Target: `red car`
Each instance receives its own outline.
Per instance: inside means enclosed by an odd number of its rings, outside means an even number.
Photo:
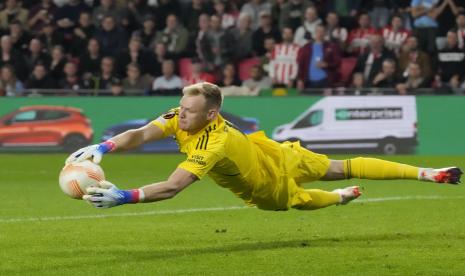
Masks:
[[[63,149],[70,152],[78,149],[91,143],[93,136],[93,131],[90,120],[83,114],[81,109],[71,107],[38,105],[36,106],[30,106],[22,107],[0,118],[0,144],[1,148],[12,147],[55,147]]]

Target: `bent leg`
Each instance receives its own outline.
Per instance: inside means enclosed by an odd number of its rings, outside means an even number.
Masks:
[[[347,179],[344,169],[344,161],[342,160],[330,160],[330,164],[326,174],[320,179],[326,181]]]
[[[341,202],[341,195],[336,192],[329,192],[317,189],[299,189],[293,198],[291,207],[295,209],[306,210],[313,210],[322,208],[337,204]]]

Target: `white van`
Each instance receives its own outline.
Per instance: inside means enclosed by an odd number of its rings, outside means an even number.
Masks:
[[[277,127],[273,133],[273,139],[280,142],[288,140],[293,141],[300,140],[302,145],[309,149],[319,152],[331,152],[336,151],[349,153],[355,151],[375,151],[387,154],[406,153],[412,151],[418,143],[417,136],[417,119],[416,102],[414,96],[335,96],[333,97],[324,97],[310,107],[290,123]]]

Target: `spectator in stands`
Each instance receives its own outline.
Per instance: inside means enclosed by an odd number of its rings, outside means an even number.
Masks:
[[[304,19],[304,13],[308,7],[313,6],[312,2],[308,0],[289,0],[282,5],[282,9],[280,13],[279,26],[280,30],[282,30],[286,27],[290,27],[294,33],[298,27],[301,26]]]
[[[173,60],[168,59],[163,61],[162,66],[162,71],[163,75],[155,79],[153,83],[152,88],[154,94],[169,95],[179,95],[183,86],[183,83],[180,77],[174,74],[175,70],[175,64]]]
[[[72,45],[70,51],[73,56],[78,57],[82,53],[82,49],[84,49],[87,47],[89,39],[95,36],[96,29],[92,21],[91,15],[89,11],[85,11],[80,14],[78,24],[74,29],[73,34],[72,41]]]
[[[315,35],[315,30],[318,25],[322,24],[322,20],[318,17],[318,15],[317,11],[315,7],[311,6],[306,9],[305,14],[305,19],[303,23],[300,27],[298,27],[295,33],[294,40],[295,43],[302,47],[313,39]]]
[[[25,56],[25,60],[28,72],[32,72],[36,64],[41,64],[41,65],[46,67],[47,69],[49,66],[51,61],[51,57],[45,52],[42,46],[42,44],[40,40],[36,38],[34,38],[30,41],[29,46],[29,50],[27,55]]]
[[[354,69],[354,72],[359,72],[363,73],[365,79],[368,84],[372,84],[374,79],[382,69],[382,65],[385,59],[396,59],[393,53],[384,47],[384,41],[381,35],[376,34],[370,37],[369,47],[368,51],[358,57],[357,62]]]
[[[192,0],[187,6],[184,10],[182,17],[184,25],[188,30],[188,31],[192,33],[196,33],[198,30],[198,24],[199,18],[201,14],[212,14],[212,7],[210,1],[200,0]]]
[[[206,32],[205,36],[203,37],[204,41],[200,41],[200,47],[198,54],[200,54],[202,60],[205,66],[210,70],[214,70],[214,68],[218,68],[222,67],[224,63],[232,52],[231,53],[230,47],[238,47],[238,45],[227,45],[227,35],[225,31],[221,26],[221,22],[219,17],[213,14],[210,18],[210,26]]]
[[[326,29],[325,40],[330,41],[332,41],[339,45],[340,49],[344,51],[345,51],[347,45],[348,33],[347,29],[345,27],[341,27],[339,24],[339,17],[337,13],[333,12],[328,12],[327,16],[326,17]]]
[[[245,13],[249,15],[251,20],[250,25],[251,30],[256,30],[259,26],[260,22],[259,18],[261,12],[265,11],[270,13],[271,11],[271,5],[268,1],[256,0],[250,0],[242,6],[241,10],[241,14]]]
[[[236,69],[233,63],[227,63],[223,66],[222,75],[220,79],[217,83],[219,87],[242,86],[241,85],[241,81],[238,77],[236,71]]]
[[[19,51],[13,48],[12,42],[10,36],[6,35],[1,37],[0,44],[0,68],[6,65],[10,65],[13,69],[15,75],[18,79],[22,80],[26,79],[28,74],[26,65],[23,57]]]
[[[203,64],[201,60],[197,58],[193,58],[195,59],[192,59],[192,68],[191,73],[187,78],[183,80],[185,86],[191,85],[200,82],[207,82],[214,83],[216,82],[215,77],[215,76],[207,72],[205,72]]]
[[[157,42],[153,47],[153,49],[151,53],[149,53],[148,58],[149,62],[147,63],[149,64],[148,71],[150,75],[156,77],[162,75],[162,65],[163,61],[170,58],[166,50],[166,46],[165,44],[161,42]]]
[[[92,20],[93,24],[97,27],[101,27],[102,20],[106,17],[109,16],[115,19],[118,25],[122,24],[122,19],[127,17],[127,12],[116,4],[114,0],[100,0],[100,5],[96,7],[92,10]]]
[[[111,82],[115,80],[115,79],[119,79],[115,72],[116,71],[115,66],[115,61],[113,57],[107,56],[103,57],[101,61],[100,70],[99,74],[92,76],[92,78],[88,86],[88,88],[92,89],[103,90],[109,90],[111,85]]]
[[[15,74],[14,69],[11,65],[5,65],[1,67],[0,74],[0,94],[2,94],[6,96],[21,96],[24,92],[24,87],[22,82],[21,81],[17,79]]]
[[[365,89],[365,80],[363,74],[363,73],[358,72],[360,73],[354,73],[352,76],[352,81],[348,91],[344,94],[353,95],[361,95],[366,94]]]
[[[68,61],[65,65],[63,70],[64,74],[63,73],[64,77],[58,82],[58,87],[67,90],[79,90],[83,88],[85,88],[84,87],[78,74],[78,69],[77,65],[73,62]]]
[[[230,11],[229,2],[225,0],[214,0],[214,15],[217,15],[220,19],[221,23],[221,27],[225,30],[235,26],[236,24],[236,16],[233,15]]]
[[[427,80],[431,80],[432,76],[432,65],[430,57],[427,53],[419,49],[418,48],[418,41],[415,36],[411,36],[407,38],[405,43],[401,49],[401,52],[399,58],[399,74],[404,78],[408,77],[408,72],[409,72],[408,68],[410,63],[418,63],[422,69],[421,72],[423,77]]]
[[[63,46],[57,45],[53,47],[51,54],[51,59],[50,66],[48,69],[49,73],[50,71],[50,76],[56,80],[60,80],[60,79],[64,78],[64,67],[65,65],[68,61],[65,55]]]
[[[191,56],[197,56],[202,62],[206,66],[210,68],[214,68],[214,56],[211,43],[214,43],[213,39],[214,35],[210,36],[209,31],[210,33],[210,16],[207,14],[203,14],[199,16],[199,20],[198,24],[199,26],[198,31],[195,35],[195,38],[191,40],[194,42],[195,54]],[[218,47],[222,47],[219,44]],[[212,33],[215,34],[215,32]],[[223,37],[220,38],[223,39]]]
[[[326,4],[325,7],[327,11],[336,13],[340,17],[341,21],[341,25],[349,28],[353,26],[355,22],[354,18],[356,17],[361,8],[362,1],[358,0],[353,1],[341,0],[325,0]]]
[[[269,76],[272,80],[273,86],[278,87],[286,87],[290,88],[295,86],[294,82],[297,76],[298,70],[297,58],[300,47],[292,41],[294,40],[292,27],[285,27],[282,32],[282,43],[276,44],[273,49],[269,66]]]
[[[253,32],[252,40],[253,42],[253,48],[255,55],[260,56],[264,55],[266,51],[264,47],[264,41],[266,37],[273,37],[275,41],[280,42],[281,40],[281,35],[278,29],[272,25],[271,13],[267,11],[262,11],[260,14],[260,25],[258,29]]]
[[[323,88],[332,86],[338,79],[338,72],[341,62],[342,55],[339,47],[336,43],[324,40],[325,34],[325,27],[322,25],[318,25],[315,31],[315,36],[313,41],[300,48],[298,55],[298,80],[297,85],[298,89],[302,91],[306,88]]]
[[[164,30],[157,32],[156,38],[156,42],[161,42],[165,44],[168,53],[178,58],[186,49],[189,33],[182,25],[178,23],[178,19],[176,15],[170,14],[166,19],[166,27]]]
[[[410,1],[398,0],[394,0],[393,3],[394,8],[393,13],[398,15],[401,16],[403,22],[404,28],[410,32],[412,32],[413,26],[413,22],[411,14],[411,5],[410,7],[411,1],[409,0]]]
[[[63,7],[59,7],[55,15],[55,19],[57,27],[57,31],[63,33],[65,41],[69,42],[71,40],[72,32],[75,26],[77,26],[79,20],[79,16],[82,12],[90,10],[88,6],[80,0],[69,0]]]
[[[403,26],[402,16],[398,15],[393,15],[391,21],[391,25],[385,27],[381,29],[381,33],[384,39],[385,43],[385,47],[393,52],[399,57],[400,51],[402,46],[410,35],[410,32],[405,29]]]
[[[127,77],[122,81],[124,92],[125,90],[126,95],[136,95],[142,92],[144,96],[148,93],[151,87],[153,80],[152,78],[145,74],[141,74],[140,66],[136,63],[132,62],[127,65],[127,71],[126,73]]]
[[[181,8],[177,0],[157,0],[157,4],[155,12],[154,10],[155,17],[157,20],[157,26],[158,30],[162,30],[166,27],[167,17],[172,14],[179,15],[181,14]],[[136,0],[134,1],[143,2],[147,2],[147,0]]]
[[[442,89],[441,89],[438,91],[439,93],[444,92],[448,92],[454,94],[462,95],[464,91],[463,92],[463,87],[461,87],[461,82],[463,81],[463,77],[456,75],[452,77],[448,85],[449,91]]]
[[[358,17],[358,28],[354,29],[349,33],[348,44],[348,48],[347,50],[350,54],[357,55],[364,53],[365,49],[368,47],[371,36],[377,33],[376,29],[371,26],[370,18],[367,13],[360,13]]]
[[[131,63],[135,63],[140,67],[137,69],[141,70],[141,74],[147,73],[149,69],[148,59],[148,55],[143,46],[140,37],[134,36],[129,40],[127,49],[120,52],[117,58],[117,72],[119,76],[126,76],[127,65]]]
[[[143,47],[148,50],[152,45],[152,43],[156,35],[155,20],[155,18],[151,15],[146,15],[143,20],[142,28],[137,30],[133,32],[132,36],[136,36],[140,37]]]
[[[64,39],[63,34],[60,33],[56,31],[55,26],[53,23],[48,23],[43,26],[41,33],[40,31],[39,39],[41,40],[43,45],[47,52],[51,53],[54,46],[57,45],[63,45],[64,41]]]
[[[53,23],[54,18],[57,8],[52,0],[41,0],[41,2],[32,7],[29,12],[29,18],[27,23],[32,34],[39,34],[45,24]]]
[[[451,31],[455,32],[457,34],[458,42],[458,47],[461,49],[465,49],[465,13],[461,12],[463,13],[459,13],[456,17],[456,25]]]
[[[4,30],[8,29],[10,23],[16,20],[18,21],[26,27],[29,11],[23,8],[22,9],[20,2],[16,0],[6,0],[4,9],[0,11],[0,29]]]
[[[391,10],[393,10],[394,6],[394,1],[390,0],[377,0],[373,1],[361,1],[364,2],[363,9],[368,11],[372,24],[374,28],[379,29],[387,25],[391,14]]]
[[[414,19],[414,28],[413,33],[418,39],[419,48],[431,54],[436,51],[436,39],[438,28],[438,23],[436,19],[444,10],[448,4],[450,0],[444,0],[439,4],[439,0],[412,0],[411,5],[411,14]]]
[[[34,67],[32,71],[32,75],[29,78],[26,83],[26,88],[29,89],[55,89],[56,87],[56,82],[48,75],[46,67],[44,64],[39,63],[34,66]]]
[[[408,63],[408,69],[407,77],[403,78],[396,86],[397,92],[402,95],[411,94],[417,94],[419,89],[426,88],[430,87],[429,81],[423,76],[422,71],[420,64],[414,62]]]
[[[89,79],[93,75],[97,75],[100,70],[102,56],[100,53],[100,46],[96,38],[89,39],[86,52],[82,55],[81,55],[79,59],[80,61],[79,65],[80,73],[84,79]]]
[[[126,96],[122,82],[122,81],[116,78],[116,79],[113,80],[110,85],[110,90],[111,96]]]
[[[225,51],[228,53],[232,53],[232,57],[239,60],[251,57],[253,47],[252,40],[251,18],[248,13],[240,13],[238,21],[236,27],[229,30],[228,38],[227,38],[225,43],[228,49]]]
[[[264,73],[260,65],[254,65],[251,70],[251,75],[249,79],[245,80],[242,84],[242,86],[246,87],[250,90],[256,92],[254,93],[259,94],[260,90],[265,89],[270,89],[272,86],[272,82],[270,78],[268,76],[264,75]]]
[[[155,9],[150,6],[148,0],[130,0],[124,2],[128,3],[124,9],[125,16],[121,23],[122,27],[128,31],[128,35],[141,26],[145,17],[153,14],[159,23],[157,27],[164,28],[165,26],[166,16],[170,14],[175,14],[179,15],[180,11],[177,6],[177,1],[157,0],[157,6]],[[175,4],[171,5],[170,3]]]
[[[438,50],[443,48],[446,42],[447,32],[451,30],[456,24],[456,17],[461,11],[465,11],[465,1],[459,0],[451,0],[446,2],[450,5],[446,6],[446,7],[442,13],[440,13],[436,20],[438,23],[436,43],[437,49]]]
[[[395,88],[397,84],[399,81],[396,74],[396,64],[395,60],[391,59],[388,58],[383,61],[381,71],[377,74],[376,75],[371,83],[370,87],[391,88],[391,89]],[[393,91],[383,91],[383,94],[392,94]]]
[[[28,49],[29,43],[32,37],[28,31],[24,30],[23,26],[21,22],[17,20],[15,20],[10,23],[9,28],[9,33],[11,40],[13,44],[13,48],[17,50],[22,54],[28,53]]]
[[[283,7],[287,2],[287,0],[275,0],[273,4],[272,2],[271,12],[271,16],[273,23],[272,21],[273,26],[274,26],[280,30],[280,24],[281,12]],[[298,27],[297,25],[296,29]]]
[[[447,33],[447,38],[446,47],[438,52],[438,74],[442,83],[451,85],[451,82],[459,80],[463,74],[465,66],[465,54],[464,50],[459,48],[458,45],[457,33],[451,31]]]
[[[274,47],[275,47],[276,43],[273,37],[266,37],[264,43],[264,49],[266,50],[265,54],[260,57],[259,56],[260,61],[259,63],[264,72],[265,75],[270,76],[270,64]]]
[[[100,50],[103,56],[112,56],[114,57],[120,52],[127,46],[127,39],[126,34],[120,27],[116,26],[114,18],[111,16],[106,16],[102,21],[102,26],[96,32],[96,37],[99,42],[100,46]]]

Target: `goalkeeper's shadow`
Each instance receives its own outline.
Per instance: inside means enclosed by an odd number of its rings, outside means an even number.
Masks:
[[[415,239],[426,239],[431,237],[432,233],[423,233],[409,234],[397,232],[398,233],[390,233],[365,235],[352,235],[332,237],[327,237],[303,239],[295,239],[276,241],[262,241],[246,242],[217,246],[211,246],[188,248],[177,248],[167,249],[165,246],[163,249],[143,250],[125,250],[120,252],[125,261],[129,261],[133,259],[138,262],[142,259],[167,259],[183,257],[190,255],[227,254],[232,253],[263,251],[298,248],[330,248],[333,250],[338,250],[338,248],[370,248],[384,242],[396,242],[400,247],[404,245],[398,243],[399,241]],[[114,250],[111,255],[116,255]]]

